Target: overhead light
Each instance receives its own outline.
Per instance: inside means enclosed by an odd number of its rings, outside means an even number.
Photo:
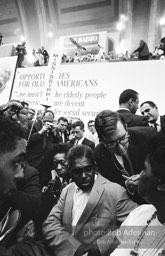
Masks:
[[[48,37],[51,38],[53,37],[53,34],[50,30],[48,33]]]
[[[165,25],[165,17],[164,17],[160,19],[159,22],[160,25],[163,26]]]
[[[119,30],[120,31],[124,29],[124,23],[122,22],[118,22],[116,27],[118,31]]]
[[[25,37],[22,35],[21,34],[20,39],[23,43],[25,41]]]

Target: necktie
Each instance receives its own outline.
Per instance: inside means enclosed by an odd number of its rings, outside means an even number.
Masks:
[[[78,145],[78,140],[76,139],[74,143],[74,146]]]
[[[156,130],[157,132],[158,130],[158,124],[156,123],[154,123],[154,127]]]
[[[125,170],[131,175],[132,175],[132,173],[130,165],[128,160],[126,156],[124,154],[123,156],[123,161]]]
[[[62,141],[64,144],[65,140],[64,133],[62,131],[61,134]]]

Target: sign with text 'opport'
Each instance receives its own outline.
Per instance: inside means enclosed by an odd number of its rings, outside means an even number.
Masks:
[[[104,62],[94,63],[84,63],[62,64],[58,68],[57,73],[53,80],[52,84],[53,88],[52,93],[48,96],[50,97],[49,102],[52,102],[51,109],[54,111],[57,118],[61,116],[69,116],[78,117],[85,121],[90,119],[94,119],[98,112],[105,109],[109,109],[114,111],[118,109],[119,96],[122,91],[126,89],[132,89],[138,92],[139,94],[140,103],[147,100],[152,100],[157,104],[160,114],[165,114],[164,107],[164,88],[162,85],[165,61],[154,60],[156,61],[117,62],[113,63]],[[17,69],[12,96],[14,98],[27,101],[34,108],[39,109],[45,100],[44,93],[47,87],[46,74],[50,74],[48,67],[36,67],[32,68]]]

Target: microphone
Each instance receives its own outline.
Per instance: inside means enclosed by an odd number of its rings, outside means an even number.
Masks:
[[[98,43],[98,47],[102,49],[104,48],[102,47],[101,47]]]
[[[70,40],[73,44],[77,46],[78,49],[81,49],[86,51],[86,48],[77,43],[73,38],[70,38]]]

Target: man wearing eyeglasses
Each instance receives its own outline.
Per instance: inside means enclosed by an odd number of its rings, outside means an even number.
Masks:
[[[147,127],[132,127],[127,129],[127,127],[123,117],[117,112],[113,112],[109,110],[104,110],[97,115],[95,121],[95,126],[100,140],[100,144],[96,147],[95,152],[96,161],[101,171],[102,175],[111,181],[127,187],[130,194],[135,194],[134,188],[136,187],[131,183],[129,187],[127,186],[129,180],[129,183],[135,180],[143,169],[144,161],[147,154],[147,146],[148,142],[151,137],[155,132],[153,128]],[[139,200],[134,195],[133,200]],[[137,202],[140,203],[140,201]]]
[[[57,204],[53,208],[47,219],[43,225],[43,233],[46,240],[52,250],[54,255],[59,256],[65,255],[74,256],[94,256],[109,255],[115,234],[114,229],[115,231],[119,223],[123,222],[130,211],[137,207],[137,204],[130,200],[125,189],[118,185],[109,181],[100,175],[97,171],[93,151],[88,147],[84,145],[78,145],[70,149],[67,156],[67,161],[73,182],[64,188]]]

